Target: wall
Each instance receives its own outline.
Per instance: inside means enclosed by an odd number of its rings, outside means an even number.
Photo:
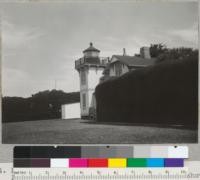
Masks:
[[[98,68],[92,67],[89,69],[88,76],[88,89],[90,89],[94,90],[96,88],[97,84],[99,84],[100,77],[102,77],[102,75],[104,68]]]
[[[84,67],[84,69],[81,69],[81,70],[79,74],[80,88],[80,102],[81,112],[80,112],[82,116],[87,116],[88,114],[88,108],[89,104],[88,99],[88,67]],[[81,71],[84,71],[85,73],[86,78],[85,80],[85,84],[82,84],[81,79],[82,72]],[[83,107],[83,94],[86,94],[86,107],[84,110]]]
[[[88,69],[86,66],[83,70],[82,68],[80,72],[79,75],[80,87],[80,91],[88,89]],[[85,84],[82,84],[81,79],[82,72],[81,71],[84,71],[85,73],[86,79]]]
[[[86,90],[84,90],[80,91],[80,101],[81,103],[80,102],[81,114],[83,116],[87,116],[89,111],[89,96],[87,88]],[[83,94],[85,94],[86,98],[86,107],[87,108],[83,109]]]
[[[116,62],[110,65],[109,75],[112,76],[116,76],[116,70],[115,72],[116,68],[116,64],[121,64],[122,68],[122,75],[130,71],[129,70],[129,69],[127,65],[123,64],[120,62]]]
[[[124,74],[128,72],[129,72],[129,70],[128,66],[124,64],[123,68],[122,69],[122,74]]]
[[[109,76],[116,76],[115,69],[115,68],[114,64],[111,64],[109,70]]]
[[[100,77],[102,77],[102,75],[104,68],[89,67],[91,68],[86,67],[85,69],[86,77],[86,84],[84,85],[81,84],[81,73],[79,74],[80,78],[80,91],[81,109],[81,115],[84,116],[88,116],[89,114],[89,109],[91,105],[92,101],[92,96],[96,87],[99,83]],[[82,94],[85,93],[86,95],[86,107],[87,108],[83,109],[83,99]]]
[[[99,83],[101,77],[102,77],[104,68],[90,68],[88,75],[88,89],[89,103],[89,107],[93,106],[92,105],[92,97],[96,87]]]

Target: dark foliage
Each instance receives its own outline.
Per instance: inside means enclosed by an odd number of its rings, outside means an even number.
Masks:
[[[151,44],[150,47],[150,54],[152,58],[158,58],[161,54],[165,53],[167,49],[166,45],[165,45],[161,43],[159,44]]]
[[[113,80],[109,80],[97,86],[96,90],[97,108],[97,120],[106,122],[110,121],[117,122],[146,123],[153,124],[173,124],[196,127],[198,123],[198,59],[190,57],[180,61],[168,60],[163,63],[160,63],[154,66],[149,67],[129,72],[118,78]]]
[[[155,58],[157,59],[156,63],[158,63],[170,60],[175,60],[175,61],[179,60],[188,59],[193,59],[197,58],[198,60],[198,50],[196,49],[189,48],[183,47],[175,48],[169,49],[171,48],[167,48],[167,46],[161,43],[159,44],[151,44],[150,47],[150,51],[151,57]]]
[[[80,102],[80,93],[78,92],[66,93],[62,91],[53,90],[51,91],[43,91],[36,94],[32,95],[33,96],[28,98],[14,97],[3,97],[2,102],[2,116],[3,122],[12,122],[23,121],[36,120],[45,119],[60,118],[61,116],[61,105],[63,104],[67,104],[76,102]]]

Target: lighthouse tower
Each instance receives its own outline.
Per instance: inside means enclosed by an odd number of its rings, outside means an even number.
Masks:
[[[90,108],[94,108],[94,104],[92,101],[95,88],[99,83],[100,78],[102,75],[102,73],[105,68],[108,61],[108,58],[100,58],[99,56],[100,50],[96,49],[93,45],[91,42],[89,47],[83,51],[83,57],[75,61],[75,69],[79,72],[80,82],[80,100],[81,116],[84,120],[90,117]]]

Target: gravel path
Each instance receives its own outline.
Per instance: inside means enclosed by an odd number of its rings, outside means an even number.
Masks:
[[[64,120],[56,119],[54,120],[48,120],[34,121],[11,123],[4,123],[2,128],[3,132],[2,142],[8,144],[137,144],[152,143],[150,144],[163,143],[193,143],[197,142],[198,134],[196,130],[176,129],[172,128],[168,128],[140,126],[120,125],[108,124],[110,125],[102,124],[98,124],[88,123],[84,120],[77,119],[75,120]]]

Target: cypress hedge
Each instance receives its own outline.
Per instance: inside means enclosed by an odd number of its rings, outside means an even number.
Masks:
[[[2,100],[2,122],[15,122],[26,121],[39,120],[52,119],[61,118],[61,105],[64,104],[68,104],[76,102],[80,102],[80,92],[76,92],[66,93],[60,90],[51,90],[53,91],[46,90],[48,91],[43,91],[32,95],[32,96],[27,98],[19,97],[3,97]]]
[[[102,122],[123,122],[134,123],[157,124],[164,125],[168,124],[188,126],[197,128],[198,124],[198,60],[195,58],[191,59],[177,60],[167,60],[163,63],[158,64],[144,68],[128,72],[120,77],[103,82],[97,86],[95,92],[97,103],[97,121]]]

